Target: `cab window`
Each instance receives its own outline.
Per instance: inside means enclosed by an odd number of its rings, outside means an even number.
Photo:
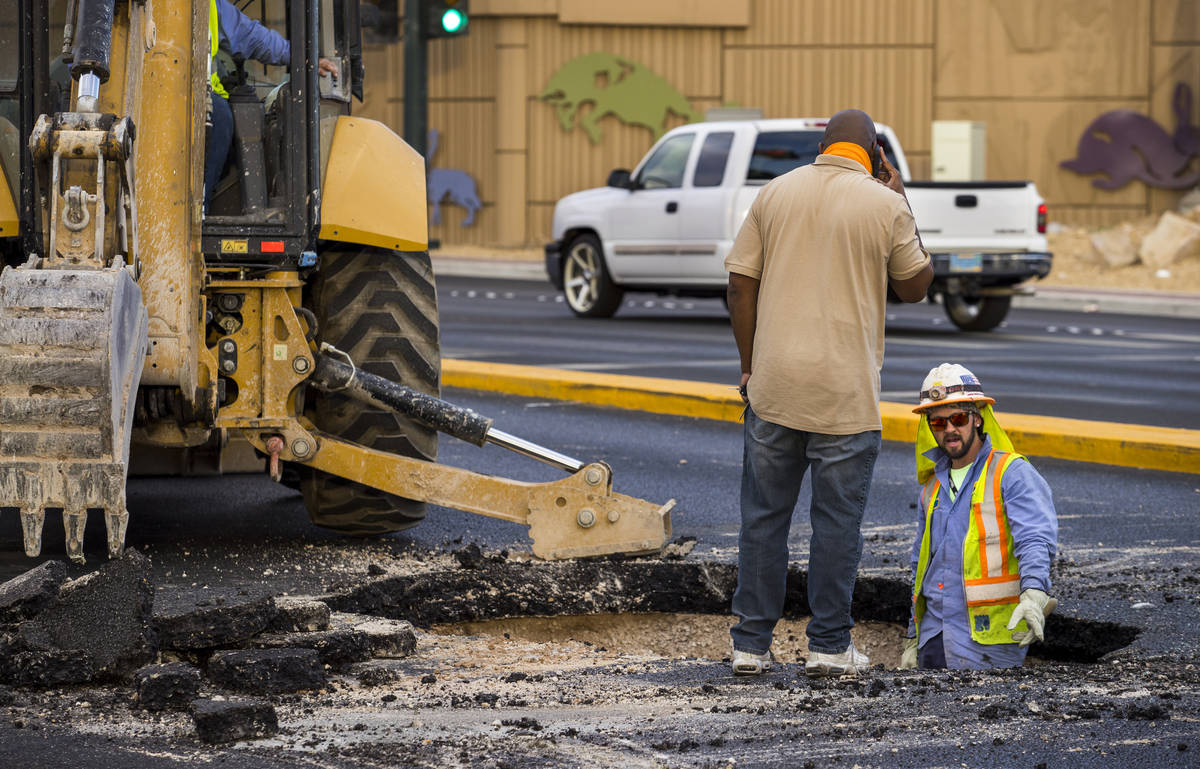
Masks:
[[[693,178],[693,187],[716,187],[722,184],[733,138],[733,132],[713,132],[706,137],[701,147]]]
[[[819,145],[823,135],[823,131],[779,131],[762,133],[758,137],[751,157],[747,175],[747,184],[761,184],[801,166],[812,163],[819,154]]]
[[[677,188],[682,186],[686,166],[695,135],[689,133],[672,136],[657,148],[638,173],[637,186],[644,189]]]

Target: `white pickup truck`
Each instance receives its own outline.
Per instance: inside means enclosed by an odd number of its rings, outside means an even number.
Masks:
[[[767,181],[815,159],[826,121],[818,118],[695,123],[669,131],[656,143],[633,171],[613,170],[606,187],[574,193],[558,201],[553,215],[552,242],[545,246],[547,275],[577,316],[610,317],[619,309],[625,290],[684,296],[723,296],[727,279],[723,263],[756,194]],[[962,330],[988,331],[1004,320],[1014,294],[1031,291],[1020,284],[1049,274],[1052,258],[1045,239],[1046,207],[1033,182],[911,182],[905,154],[890,127],[877,123],[878,136],[889,159],[900,173],[924,243],[932,255],[935,278],[929,290],[930,300],[940,300],[952,322]]]

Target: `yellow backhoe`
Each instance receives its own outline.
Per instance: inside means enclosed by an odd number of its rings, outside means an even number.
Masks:
[[[0,0],[0,448],[0,521],[17,512],[28,556],[39,555],[46,514],[62,514],[69,557],[82,562],[88,513],[105,516],[110,557],[122,552],[128,518],[124,494],[132,444],[167,451],[218,452],[243,440],[259,452],[265,472],[298,485],[313,523],[356,535],[402,530],[422,520],[427,502],[526,523],[536,556],[556,558],[657,551],[669,539],[671,502],[659,505],[612,492],[611,469],[602,462],[583,463],[494,429],[490,420],[439,399],[440,355],[435,282],[428,255],[424,159],[383,124],[350,115],[351,102],[363,92],[358,0],[249,0],[238,7],[280,30],[290,42],[290,62],[248,73],[244,62],[233,62],[226,81],[236,130],[231,164],[204,211],[205,123],[211,96],[210,0]],[[559,481],[532,485],[436,464],[437,430],[482,445],[489,441],[553,464],[570,474]],[[335,61],[339,77],[319,73],[318,59]]]

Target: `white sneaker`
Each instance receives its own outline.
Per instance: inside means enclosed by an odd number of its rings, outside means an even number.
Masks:
[[[749,675],[758,675],[770,669],[773,659],[772,653],[756,654],[735,649],[732,653],[732,660],[731,665],[734,675],[744,676]]]
[[[866,672],[870,665],[869,656],[857,650],[852,641],[844,652],[835,654],[810,651],[805,666],[805,672],[808,677],[813,678],[835,676],[855,676]]]

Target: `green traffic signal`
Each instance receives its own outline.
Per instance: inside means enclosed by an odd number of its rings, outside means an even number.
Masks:
[[[466,18],[462,12],[455,8],[449,8],[442,13],[441,20],[441,24],[443,31],[447,34],[457,34],[462,30],[466,23]]]

